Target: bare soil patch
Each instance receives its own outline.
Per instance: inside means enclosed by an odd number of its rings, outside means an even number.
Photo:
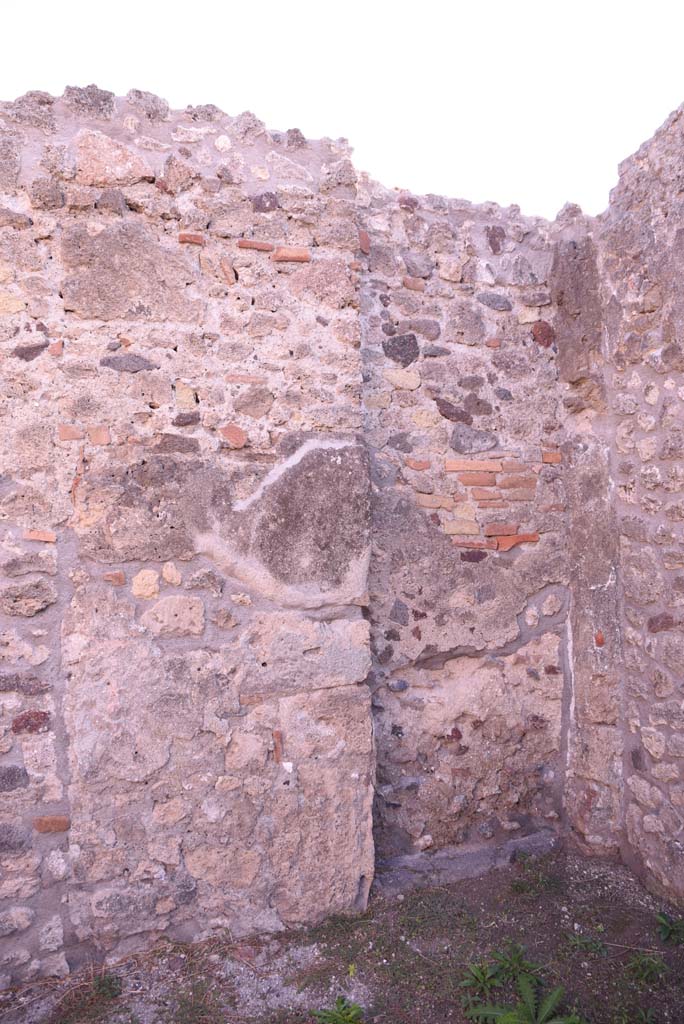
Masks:
[[[519,862],[481,878],[448,886],[415,890],[400,897],[375,894],[365,915],[353,918],[335,918],[314,929],[235,944],[229,936],[190,946],[164,944],[150,953],[75,976],[63,983],[43,982],[0,996],[0,1020],[13,1024],[310,1024],[313,1012],[331,1008],[339,995],[361,1005],[366,1024],[464,1024],[469,1020],[463,1000],[478,993],[461,982],[474,976],[472,966],[495,965],[518,945],[546,990],[563,986],[562,1014],[575,1013],[588,1024],[684,1024],[684,946],[660,937],[656,915],[665,910],[675,919],[682,915],[645,891],[627,870],[612,864],[561,853]],[[500,972],[488,1002],[514,1002],[515,982]]]

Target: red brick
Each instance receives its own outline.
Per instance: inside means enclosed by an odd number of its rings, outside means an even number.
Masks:
[[[485,536],[508,536],[516,533],[519,527],[519,524],[496,523],[485,524],[484,531]]]
[[[426,289],[426,282],[422,279],[405,275],[402,279],[402,283],[404,287],[410,290],[418,291],[422,292]]]
[[[478,502],[477,508],[488,508],[505,509],[509,507],[508,503],[503,501],[495,500],[483,500]]]
[[[538,532],[530,534],[520,534],[512,536],[505,536],[497,538],[497,547],[499,551],[507,551],[518,545],[526,543],[536,543],[540,540]]]
[[[33,541],[45,543],[55,543],[57,539],[57,535],[54,531],[45,529],[28,529],[23,531],[23,539],[29,541]]]
[[[429,470],[431,464],[429,460],[423,460],[411,458],[410,457],[405,460],[407,468],[417,471]]]
[[[55,357],[60,357],[63,353],[64,348],[64,344],[62,340],[51,343],[48,347],[48,353]]]
[[[84,431],[80,428],[72,424],[60,423],[58,426],[58,440],[63,441],[82,440],[85,436]]]
[[[467,486],[493,486],[496,482],[496,477],[494,473],[488,472],[464,472],[458,474],[458,481]]]
[[[499,349],[501,346],[501,340],[497,338],[492,338],[485,341],[485,346],[492,349]]]
[[[204,236],[202,234],[193,232],[179,232],[178,239],[179,243],[184,244],[191,244],[200,246],[204,246],[205,242]]]
[[[557,464],[562,462],[562,453],[555,451],[546,451],[542,453],[542,462],[545,464]]]
[[[69,817],[65,815],[45,815],[33,819],[33,826],[36,831],[43,834],[50,833],[60,833],[68,831],[70,828],[71,822]]]
[[[470,497],[477,501],[490,500],[502,497],[494,486],[486,488],[473,487],[470,493]]]
[[[282,763],[283,757],[283,734],[281,730],[275,728],[272,733],[274,748],[274,759],[277,764]]]
[[[305,247],[289,246],[279,246],[272,254],[271,259],[276,262],[287,262],[306,263],[311,261],[311,255],[309,250]]]
[[[445,468],[446,472],[498,472],[502,470],[502,462],[499,460],[483,460],[451,459],[447,459],[445,463]]]
[[[359,247],[362,253],[366,255],[370,254],[370,237],[367,231],[360,229],[359,232]]]
[[[502,489],[535,489],[537,484],[537,477],[522,477],[514,473],[513,475],[500,477],[497,482],[497,486]]]
[[[230,424],[219,429],[219,433],[232,449],[239,449],[244,447],[247,441],[247,435],[245,431],[236,424]]]
[[[104,573],[103,578],[104,580],[114,586],[123,586],[126,582],[126,578],[124,572],[119,570]]]
[[[104,446],[110,444],[110,433],[108,427],[104,426],[95,426],[91,427],[88,427],[88,436],[91,443],[97,446]]]
[[[237,243],[238,248],[267,252],[273,252],[275,248],[273,244],[265,241],[261,241],[253,239],[239,239]]]
[[[597,647],[603,647],[605,644],[605,637],[602,631],[600,629],[595,635],[594,640],[595,638],[595,643]]]
[[[13,719],[11,728],[13,733],[39,733],[48,731],[50,719],[50,716],[48,712],[36,709],[30,709],[20,714]]]

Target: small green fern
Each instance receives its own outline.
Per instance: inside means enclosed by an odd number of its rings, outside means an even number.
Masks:
[[[472,1019],[499,1024],[584,1024],[574,1013],[569,1016],[557,1016],[556,1012],[561,1004],[564,994],[563,987],[558,987],[545,995],[540,992],[534,980],[523,973],[517,980],[517,986],[521,1001],[515,1007],[507,1006],[476,1006],[469,1009],[466,1014]]]

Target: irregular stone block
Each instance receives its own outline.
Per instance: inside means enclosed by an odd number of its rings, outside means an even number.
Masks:
[[[0,938],[6,937],[15,933],[24,931],[29,928],[35,917],[34,911],[27,907],[14,907],[4,912],[0,913]]]
[[[5,853],[9,855],[19,855],[24,853],[31,848],[31,840],[30,833],[22,827],[11,823],[4,822],[0,822],[0,853]],[[4,791],[2,785],[2,769],[0,769],[0,791]]]
[[[153,180],[154,174],[145,160],[134,152],[115,140],[99,132],[82,129],[77,135],[75,141],[77,167],[75,180],[82,185],[105,187],[131,185],[144,180]]]
[[[0,190],[11,193],[16,189],[21,168],[21,137],[15,132],[0,127]]]
[[[186,257],[182,253],[162,248],[149,230],[140,223],[126,222],[107,227],[97,235],[90,235],[84,225],[74,225],[65,231],[62,242],[62,256],[65,267],[72,273],[63,282],[62,289],[64,308],[82,317],[107,321],[111,319],[196,321],[200,313],[201,303],[187,297],[186,290],[196,277]]]
[[[204,607],[202,602],[199,598],[176,595],[171,595],[161,599],[141,617],[141,623],[155,635],[183,636],[200,635],[204,629]]]
[[[57,590],[51,581],[43,579],[38,579],[15,584],[7,585],[0,590],[0,609],[6,614],[13,616],[33,617],[57,601]]]
[[[29,784],[29,777],[25,768],[13,764],[8,766],[0,766],[0,792],[8,792],[20,788],[26,788]]]

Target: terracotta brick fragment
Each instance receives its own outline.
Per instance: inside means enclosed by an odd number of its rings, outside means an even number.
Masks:
[[[480,508],[486,508],[505,509],[509,507],[508,503],[503,501],[493,500],[484,500],[478,502],[477,507]]]
[[[458,481],[467,486],[493,486],[496,482],[496,477],[494,473],[486,472],[464,472],[458,474]]]
[[[498,537],[497,542],[497,549],[500,551],[507,551],[518,545],[526,543],[537,543],[540,538],[538,533],[522,534],[507,536]]]
[[[126,582],[126,578],[124,572],[119,570],[104,573],[103,578],[104,580],[114,586],[123,586]]]
[[[88,428],[88,436],[91,443],[97,446],[104,446],[110,444],[110,433],[108,427],[104,426],[94,426]]]
[[[266,252],[273,252],[275,248],[273,244],[265,241],[261,241],[253,239],[239,239],[237,243],[238,248]]]
[[[499,349],[501,346],[501,340],[497,338],[492,338],[485,341],[485,346],[491,349]]]
[[[505,490],[518,488],[521,489],[530,489],[535,490],[537,482],[536,477],[525,477],[514,474],[513,475],[500,477],[497,482],[498,487]]]
[[[445,463],[445,468],[446,472],[498,472],[502,470],[502,463],[500,460],[454,459],[447,459]]]
[[[505,473],[538,473],[541,467],[537,463],[523,462],[512,459],[507,459],[502,461],[502,468]]]
[[[60,423],[58,426],[58,440],[63,441],[82,440],[85,436],[84,430],[72,424]]]
[[[411,458],[410,457],[405,460],[407,468],[417,471],[429,470],[431,463],[429,460],[423,460]]]
[[[33,541],[45,543],[55,543],[57,539],[57,535],[54,531],[45,529],[28,529],[23,531],[23,539],[29,541]]]
[[[603,632],[600,630],[596,632],[594,639],[597,647],[603,647],[605,644],[605,637]]]
[[[30,709],[21,713],[13,719],[11,728],[13,733],[17,734],[24,733],[40,733],[48,731],[50,720],[50,716],[48,712],[36,709]]]
[[[33,819],[33,827],[37,832],[42,834],[67,832],[70,828],[71,822],[69,816],[56,814],[52,815],[39,816]]]
[[[62,340],[51,343],[48,347],[48,353],[55,357],[60,357],[63,353],[64,348],[64,344]]]
[[[272,733],[274,748],[274,759],[277,764],[282,763],[283,757],[283,736],[282,731],[278,729],[274,729]]]
[[[370,254],[370,237],[367,231],[363,229],[359,229],[359,247],[362,253],[366,255]]]
[[[562,462],[562,453],[555,451],[546,451],[542,453],[542,462],[545,464],[557,464]]]
[[[201,246],[205,246],[205,240],[202,234],[194,232],[179,232],[178,239],[179,243],[184,244],[191,244]]]
[[[423,292],[426,288],[426,282],[422,279],[406,275],[402,279],[402,284],[406,289]]]
[[[495,487],[491,486],[487,488],[473,487],[469,495],[475,500],[478,501],[490,500],[501,497],[498,491]]]
[[[245,431],[236,424],[230,424],[218,429],[218,432],[231,448],[238,449],[243,448],[247,441],[247,435]]]
[[[309,250],[305,247],[289,246],[281,246],[276,248],[271,257],[274,262],[288,262],[305,263],[311,261],[311,255]]]
[[[498,522],[485,525],[484,530],[485,536],[506,536],[515,534],[519,528],[519,524],[501,523]]]

